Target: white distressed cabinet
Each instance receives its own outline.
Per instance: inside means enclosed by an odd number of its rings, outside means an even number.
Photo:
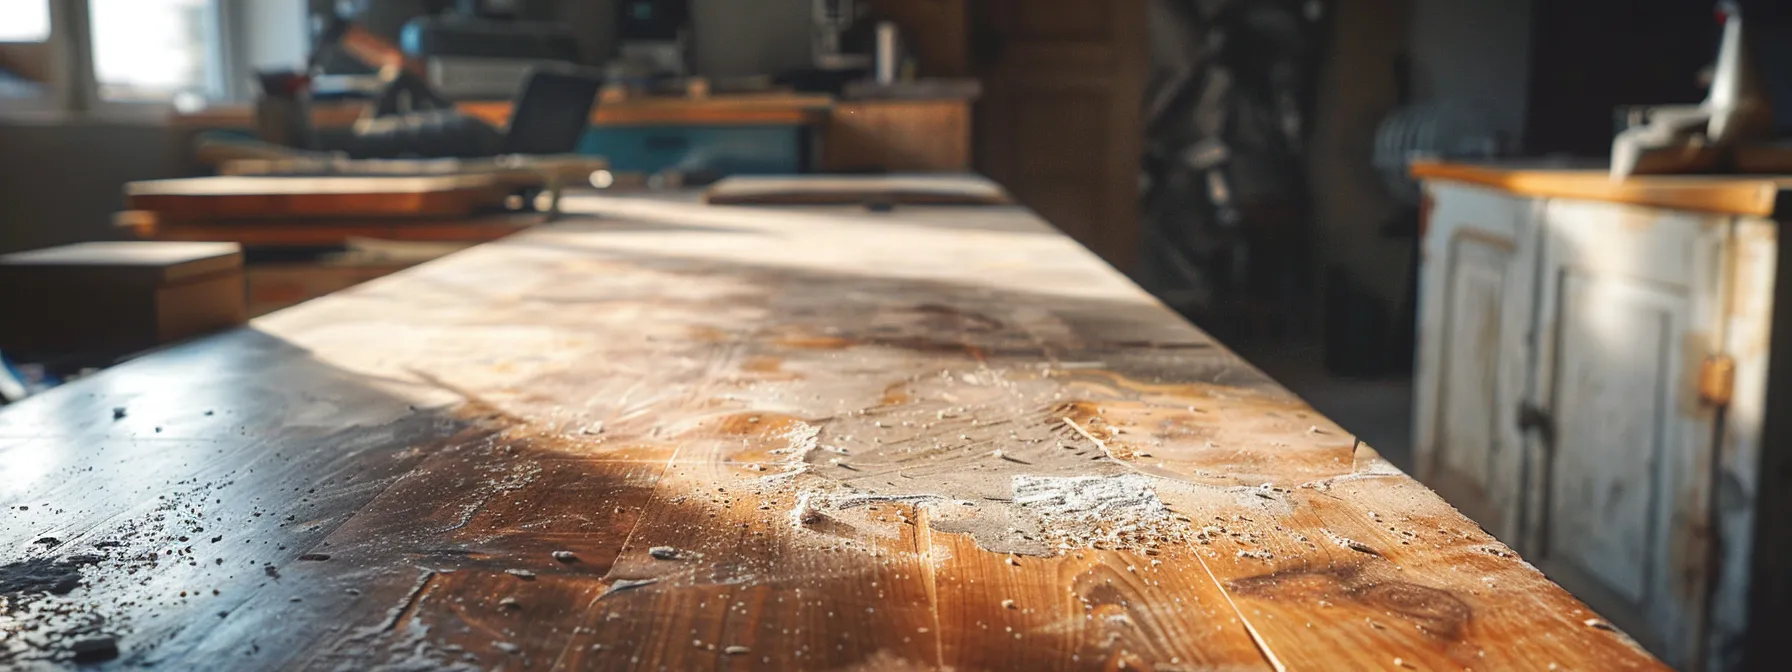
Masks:
[[[1778,643],[1792,600],[1784,536],[1789,536],[1787,458],[1772,446],[1790,438],[1770,409],[1792,400],[1771,370],[1778,235],[1772,216],[1792,182],[1755,178],[1642,178],[1614,184],[1601,172],[1522,170],[1429,163],[1414,170],[1426,183],[1427,206],[1421,256],[1415,422],[1416,476],[1664,660],[1684,670],[1760,669],[1786,645]]]

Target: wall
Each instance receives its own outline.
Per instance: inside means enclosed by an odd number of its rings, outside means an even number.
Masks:
[[[692,0],[694,42],[693,67],[697,74],[713,77],[725,77],[772,73],[809,65],[812,61],[810,39],[812,0],[761,0],[753,3],[736,0]]]
[[[615,47],[615,35],[614,18],[616,14],[616,0],[561,0],[557,10],[557,19],[561,24],[572,27],[579,40],[581,53],[588,64],[600,64],[609,58]]]
[[[110,225],[112,215],[123,207],[122,186],[127,181],[172,177],[184,175],[187,136],[160,125],[108,123],[79,121],[38,124],[13,122],[0,124],[0,253],[84,241],[124,237]]]
[[[1373,135],[1382,118],[1398,104],[1394,62],[1405,47],[1407,32],[1407,3],[1403,0],[1350,0],[1334,4],[1328,53],[1321,68],[1317,106],[1308,158],[1314,205],[1315,261],[1321,269],[1341,266],[1393,309],[1404,292],[1408,252],[1405,244],[1381,235],[1381,227],[1398,211],[1370,164]]]
[[[1381,120],[1399,105],[1396,64],[1401,53],[1409,58],[1412,103],[1446,103],[1481,112],[1492,128],[1503,135],[1508,148],[1520,148],[1528,130],[1533,0],[1340,0],[1333,5],[1331,44],[1321,77],[1319,106],[1308,165],[1315,193],[1316,261],[1322,268],[1342,266],[1394,316],[1406,294],[1410,262],[1410,240],[1384,237],[1380,229],[1400,211],[1369,164],[1374,134]]]
[[[1540,2],[1534,9],[1536,30],[1526,147],[1531,151],[1599,157],[1608,156],[1614,127],[1615,106],[1696,103],[1706,94],[1698,82],[1698,71],[1713,61],[1720,35],[1710,1],[1683,0],[1577,0],[1569,2]]]
[[[1516,147],[1524,136],[1530,78],[1532,0],[1412,0],[1408,44],[1411,61],[1414,102],[1447,102],[1480,111],[1505,138],[1507,147]]]
[[[191,132],[148,121],[117,121],[88,118],[29,120],[0,117],[0,253],[82,241],[123,237],[110,223],[112,215],[123,207],[122,186],[127,181],[176,177],[192,174],[189,148]],[[307,45],[304,29],[304,0],[233,0],[234,20],[240,28],[233,47],[248,76],[254,67],[301,65]]]
[[[809,42],[812,0],[691,0],[693,41],[691,66],[696,74],[712,77],[727,77],[772,73],[806,65],[811,62]],[[557,16],[561,22],[575,28],[588,63],[602,63],[614,53],[617,39],[613,29],[617,0],[560,0]]]

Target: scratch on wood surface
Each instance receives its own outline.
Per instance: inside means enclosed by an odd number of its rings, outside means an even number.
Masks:
[[[1094,444],[1103,451],[1104,455],[1109,459],[1121,464],[1126,465],[1130,468],[1130,464],[1117,458],[1105,441],[1096,437],[1090,432],[1067,416],[1060,418],[1062,422],[1080,435]]]
[[[625,579],[615,581],[593,601],[601,600],[614,594],[623,592],[651,585],[660,582],[660,578],[647,578],[649,579],[631,580]]]
[[[542,470],[540,464],[535,462],[524,462],[516,464],[501,480],[488,481],[479,487],[481,495],[477,500],[464,504],[454,524],[441,528],[436,532],[452,532],[466,528],[480,512],[485,510],[492,500],[500,495],[515,492],[528,486],[539,476]]]
[[[1267,643],[1236,603],[1227,588],[1217,577],[1198,551],[1192,555],[1200,564],[1218,591],[1226,600],[1228,605],[1246,630],[1258,650],[1276,672],[1287,672],[1287,668],[1270,649]]]
[[[618,546],[618,554],[632,547],[632,543],[647,517],[644,513],[650,510],[662,497],[660,489],[656,487],[642,505],[641,509],[642,515],[635,516],[628,533],[624,536],[622,544]],[[670,472],[677,460],[680,449],[674,449],[660,469],[653,482],[657,485],[662,482]],[[610,593],[612,591],[606,591],[593,600],[593,604]],[[611,567],[611,573],[615,572],[615,566]]]
[[[927,507],[915,506],[914,510],[915,516],[914,530],[919,562],[924,581],[931,621],[930,632],[934,639],[936,653],[935,662],[943,665],[945,660],[944,645],[944,635],[940,623],[936,559],[933,552],[932,527]]]
[[[1225,489],[1219,486],[1198,482],[1164,470],[1144,468],[1130,461],[1121,459],[1114,453],[1105,441],[1096,437],[1069,417],[1061,417],[1060,421],[1077,433],[1100,448],[1107,459],[1135,473],[1148,477],[1189,487]]]
[[[1326,529],[1322,530],[1335,545],[1355,551],[1379,557],[1383,556],[1379,551],[1364,543],[1348,538]]]
[[[395,630],[406,615],[414,611],[421,597],[429,586],[439,574],[434,570],[426,570],[421,573],[412,587],[405,595],[398,604],[389,611],[388,618],[376,631],[380,634],[390,633]]]

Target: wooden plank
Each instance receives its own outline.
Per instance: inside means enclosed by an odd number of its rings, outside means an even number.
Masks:
[[[782,93],[721,95],[705,98],[644,97],[602,102],[592,109],[592,126],[671,125],[803,125],[815,123],[824,116],[832,101],[828,96]],[[511,107],[510,102],[468,102],[458,104],[459,109],[501,128],[507,126]]]
[[[187,220],[207,220],[240,218],[321,217],[442,217],[467,215],[476,207],[499,204],[508,192],[492,174],[436,177],[293,177],[227,176],[134,182],[125,186],[127,209],[153,211],[164,217]]]
[[[1783,201],[1782,192],[1792,188],[1792,181],[1772,176],[1717,176],[1713,175],[1637,176],[1621,181],[1613,181],[1606,170],[1533,169],[1528,167],[1435,162],[1413,162],[1411,173],[1415,178],[1443,180],[1493,187],[1524,195],[1599,201],[1733,215],[1774,216]]]
[[[761,177],[757,176],[740,176],[725,178],[705,190],[704,198],[707,203],[718,205],[856,205],[870,203],[944,205],[1003,205],[1013,203],[1000,186],[981,178],[969,175],[914,175]]]
[[[605,158],[572,154],[478,159],[441,158],[437,159],[349,159],[334,155],[306,153],[263,143],[207,138],[200,141],[195,151],[200,162],[216,166],[220,175],[246,176],[325,177],[336,179],[366,177],[474,177],[480,180],[488,179],[515,189],[544,187],[553,182],[564,184],[584,184],[593,172],[607,169],[609,165]]]
[[[0,436],[25,434],[35,438],[0,441],[0,459],[9,467],[0,489],[0,581],[9,616],[8,638],[0,646],[0,667],[68,664],[75,640],[116,637],[119,658],[131,665],[150,664],[162,655],[162,645],[219,621],[217,613],[235,611],[271,579],[262,567],[288,565],[424,457],[424,443],[455,435],[461,422],[432,413],[413,413],[404,401],[349,383],[345,375],[247,331],[118,366],[119,386],[102,395],[74,395],[58,405],[29,400],[0,414]],[[70,578],[67,595],[40,595],[13,581],[37,568]],[[306,389],[337,383],[330,400],[307,400]],[[349,412],[319,412],[319,403],[355,409]]]
[[[881,100],[838,102],[830,113],[823,148],[823,167],[829,171],[875,170],[899,172],[961,172],[971,170],[971,101],[966,99],[945,100]]]
[[[0,528],[0,549],[32,548],[34,535],[124,526],[209,506],[229,514],[217,557],[127,585],[126,575],[75,567],[84,586],[31,601],[15,656],[69,656],[54,613],[99,603],[128,663],[183,668],[227,660],[244,669],[465,665],[565,669],[1261,669],[1446,662],[1486,668],[1653,668],[1660,663],[1585,619],[1595,616],[1405,476],[1073,243],[1018,208],[907,208],[871,216],[856,208],[752,209],[574,197],[573,210],[611,212],[608,221],[548,225],[255,320],[251,329],[114,368],[0,412],[0,459],[49,440],[94,447],[30,453],[25,489]],[[1354,563],[1359,567],[1328,587],[1274,572]],[[118,446],[157,438],[187,447],[114,456]],[[1323,529],[1377,546],[1379,555],[1321,542]],[[294,516],[292,529],[261,522],[271,510]],[[159,536],[129,547],[140,554],[170,542]]]
[[[194,221],[171,219],[160,213],[131,209],[114,215],[115,226],[128,229],[139,238],[160,241],[226,241],[252,247],[340,247],[357,238],[404,241],[486,242],[514,234],[542,221],[542,215],[534,212],[467,217],[333,217],[311,218],[240,218]]]
[[[1225,669],[1229,670],[1270,669],[1222,592],[1186,547],[1168,547],[1151,553],[1089,550],[1042,558],[994,555],[981,551],[971,539],[958,535],[934,535],[942,659],[952,669],[1100,670],[1129,669]]]
[[[448,445],[306,552],[327,555],[329,559],[289,562],[278,569],[279,580],[263,588],[210,631],[196,633],[166,648],[175,651],[164,663],[195,666],[222,656],[242,659],[256,667],[368,668],[382,665],[479,663],[486,668],[513,657],[526,661],[553,661],[570,642],[573,628],[605,585],[602,580],[642,512],[664,464],[566,457],[549,446],[490,435]]]
[[[675,461],[609,577],[609,594],[594,604],[562,665],[576,669],[597,661],[625,659],[676,669],[751,667],[765,669],[838,669],[872,661],[899,669],[931,669],[939,666],[930,575],[913,512],[900,505],[828,512],[798,531],[787,514],[797,494],[760,482],[761,474],[734,460],[715,460]],[[743,451],[758,453],[769,447],[753,439]]]
[[[1258,510],[1196,520],[1206,525],[1199,552],[1275,663],[1285,669],[1664,669],[1614,626],[1548,582],[1547,578],[1429,492],[1376,458],[1365,458],[1369,466],[1358,473],[1287,490],[1271,489]]]
[[[784,93],[718,95],[706,98],[637,98],[603,103],[593,108],[592,121],[593,126],[662,125],[803,125],[817,123],[824,118],[833,99],[824,95]],[[174,123],[187,127],[210,128],[249,128],[255,123],[251,105],[212,105],[198,112],[174,114]],[[357,103],[313,105],[313,123],[320,128],[347,127],[363,116],[368,105]],[[512,105],[511,101],[469,101],[457,103],[457,109],[502,129],[507,126]]]

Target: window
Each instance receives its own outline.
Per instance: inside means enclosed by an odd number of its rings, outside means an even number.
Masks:
[[[51,73],[53,54],[52,46],[48,42],[52,35],[50,0],[0,0],[0,98],[14,101],[42,99],[53,78]]]
[[[222,53],[217,7],[212,0],[89,0],[90,33],[95,91],[100,100],[108,102],[166,102],[189,96],[222,97],[223,59],[215,56]]]
[[[155,119],[172,108],[198,107],[210,102],[253,98],[257,68],[303,68],[307,46],[307,0],[0,0],[0,114],[52,115],[121,113],[130,118]]]
[[[0,0],[0,43],[39,43],[47,41],[51,35],[50,0]]]

